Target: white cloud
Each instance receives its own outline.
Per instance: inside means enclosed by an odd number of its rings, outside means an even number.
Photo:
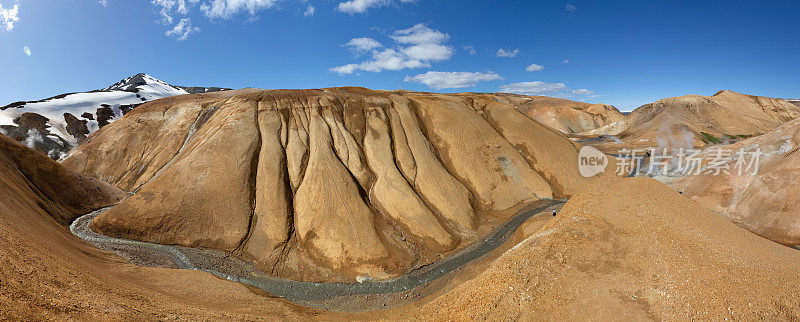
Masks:
[[[14,28],[14,24],[19,21],[19,4],[17,1],[12,7],[8,8],[3,8],[2,4],[0,4],[0,29],[7,30],[5,31],[10,31]]]
[[[410,46],[402,49],[402,52],[410,58],[425,61],[441,61],[449,59],[453,53],[453,48],[444,45],[427,43],[429,44],[422,44]]]
[[[255,16],[256,12],[273,7],[278,0],[210,0],[210,2],[205,2],[200,6],[200,10],[210,19],[228,19],[242,12],[248,13],[251,17]],[[188,0],[196,2],[197,0]]]
[[[570,63],[570,60],[566,59],[561,63],[567,64]]]
[[[463,46],[462,48],[466,51],[471,55],[475,55],[477,53],[473,46]]]
[[[199,0],[177,0],[177,9],[176,7],[177,12],[183,15],[188,15],[189,5],[193,5],[199,2]]]
[[[540,81],[533,81],[531,82],[523,82],[504,85],[500,87],[500,92],[507,93],[512,93],[526,95],[532,95],[553,94],[565,91],[568,87],[563,83],[548,83]]]
[[[390,36],[395,42],[396,46],[392,48],[378,49],[384,47],[376,40],[369,38],[353,38],[346,45],[357,51],[370,51],[372,58],[357,64],[350,64],[331,68],[328,70],[341,74],[350,74],[358,70],[377,72],[384,70],[399,70],[409,68],[429,67],[431,62],[443,61],[451,58],[454,52],[453,48],[444,44],[449,35],[428,27],[424,24],[418,24],[410,28],[396,31]]]
[[[570,11],[568,12],[573,12],[577,10],[577,7],[574,5],[570,4],[566,4],[565,6],[565,10]]]
[[[182,41],[188,39],[188,37],[191,33],[195,33],[200,31],[200,29],[192,26],[190,18],[183,18],[172,28],[174,29],[169,30],[164,34],[167,36],[176,36],[178,41]]]
[[[107,7],[108,5],[108,0],[99,0],[98,3],[104,7]]]
[[[584,101],[588,98],[592,98],[601,96],[603,95],[596,95],[593,90],[585,89],[570,89],[563,83],[548,83],[540,81],[533,81],[531,82],[525,82],[509,84],[501,86],[499,90],[500,92],[527,95],[545,95],[551,97]]]
[[[313,16],[316,10],[312,5],[308,5],[303,15],[306,17]]]
[[[512,58],[516,56],[520,53],[519,49],[510,50],[502,49],[498,49],[497,53],[496,54],[497,57],[503,57]]]
[[[200,5],[200,9],[208,19],[229,19],[240,13],[245,12],[254,17],[258,11],[270,8],[274,6],[277,0],[205,0]],[[152,5],[157,8],[160,16],[160,21],[164,24],[172,24],[176,15],[185,16],[189,14],[191,8],[201,2],[201,0],[151,0]]]
[[[356,71],[359,67],[359,64],[346,64],[348,65],[339,66],[330,68],[329,71],[334,72],[340,74],[351,74]]]
[[[577,95],[590,95],[594,94],[594,92],[590,90],[586,89],[575,89],[577,90],[572,90],[571,93]]]
[[[189,7],[199,2],[199,0],[152,0],[151,2],[154,7],[159,8],[159,14],[161,17],[160,21],[164,24],[171,24],[173,21],[173,11],[178,14],[183,15],[187,15],[189,11]]]
[[[368,51],[374,49],[382,47],[381,43],[374,39],[366,37],[359,38],[354,38],[344,45],[351,47],[354,50],[358,52]]]
[[[410,68],[414,68],[429,67],[429,64],[420,60],[410,59],[401,53],[396,51],[393,49],[386,49],[381,51],[375,51],[371,60],[362,63],[358,65],[358,69],[374,72],[379,72],[383,70],[400,70]]]
[[[363,14],[367,12],[370,8],[378,8],[387,6],[396,1],[393,0],[347,0],[349,1],[340,2],[337,6],[335,10],[348,14],[352,15],[357,14]],[[417,2],[417,0],[399,0],[400,3],[413,3]]]
[[[531,72],[544,70],[545,68],[546,67],[536,64],[532,64],[526,67],[526,71]]]
[[[372,8],[376,8],[385,6],[389,4],[389,0],[352,0],[339,3],[336,8],[338,11],[349,14],[361,14],[366,13],[368,9]]]
[[[160,22],[165,25],[171,25],[177,20],[179,21],[170,29],[165,33],[169,36],[178,36],[178,40],[185,40],[192,33],[200,32],[200,28],[192,27],[189,18],[190,10],[199,4],[200,11],[209,19],[229,19],[241,13],[245,13],[250,15],[250,19],[256,19],[256,13],[261,10],[272,8],[279,0],[151,0],[152,4],[158,12]],[[315,11],[314,7],[309,5],[304,13],[306,16],[313,15]],[[108,0],[100,0],[101,4],[105,3]]]
[[[395,31],[391,37],[392,39],[401,44],[443,43],[449,38],[449,35],[428,27],[423,23],[419,23],[409,28]]]
[[[389,49],[377,50],[373,50],[371,59],[362,62],[357,64],[349,64],[330,68],[329,71],[335,72],[341,74],[351,74],[357,70],[361,70],[373,72],[380,72],[383,70],[391,70],[395,71],[409,68],[414,69],[412,68],[430,67],[429,63],[414,59],[411,59],[402,53],[390,48]]]
[[[435,89],[471,87],[482,81],[493,81],[503,79],[499,75],[493,72],[484,73],[476,72],[447,72],[429,71],[429,72],[411,77],[406,75],[404,81],[424,84]]]

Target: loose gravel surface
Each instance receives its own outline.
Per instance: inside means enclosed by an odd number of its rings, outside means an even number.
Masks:
[[[449,257],[414,270],[407,274],[393,279],[376,281],[368,280],[358,283],[328,283],[302,282],[271,277],[258,270],[252,263],[240,260],[226,252],[158,244],[115,238],[102,235],[90,230],[89,225],[94,218],[109,208],[102,209],[80,217],[73,222],[70,229],[73,234],[102,249],[115,252],[133,264],[141,266],[198,270],[207,272],[222,278],[256,287],[275,296],[282,297],[304,306],[320,309],[344,312],[358,312],[384,309],[406,305],[426,296],[442,287],[446,282],[443,277],[496,249],[507,241],[512,234],[526,221],[535,215],[550,215],[553,210],[559,210],[565,202],[561,200],[544,200],[522,210],[506,223],[500,226],[487,236]]]

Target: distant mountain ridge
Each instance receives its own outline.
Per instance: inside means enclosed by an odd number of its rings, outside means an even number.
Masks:
[[[611,135],[618,136],[628,144],[642,147],[687,148],[715,144],[731,139],[739,139],[764,134],[800,116],[800,106],[788,100],[743,94],[727,90],[721,90],[711,96],[689,95],[662,99],[642,106],[633,111],[622,120],[585,133],[593,135]]]
[[[593,104],[543,96],[526,96],[511,94],[495,94],[498,98],[508,102],[513,105],[521,112],[533,119],[556,130],[566,133],[578,133],[593,130],[621,120],[625,118],[624,114],[611,105],[601,104]]]
[[[97,90],[61,94],[41,100],[13,102],[0,108],[0,134],[5,134],[55,159],[59,158],[76,146],[84,142],[89,135],[104,126],[120,118],[129,111],[142,103],[170,96],[212,92],[227,90],[229,88],[213,87],[190,87],[173,85],[146,74],[140,73],[121,80],[110,86]]]
[[[175,85],[172,85],[143,73],[140,73],[124,79],[110,86],[98,91],[108,91],[119,90],[137,93],[139,90],[138,86],[142,86],[150,84],[159,84],[166,87],[170,87],[184,91],[188,94],[192,94],[214,92],[226,90],[230,90],[230,88],[212,87],[191,87]]]

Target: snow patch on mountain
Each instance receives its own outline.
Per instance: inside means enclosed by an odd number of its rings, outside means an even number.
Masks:
[[[108,122],[118,119],[123,115],[120,105],[136,105],[149,101],[170,96],[188,94],[185,90],[168,84],[151,76],[144,74],[139,74],[123,80],[107,88],[97,91],[70,94],[60,97],[33,102],[26,102],[13,108],[6,108],[0,111],[0,125],[15,125],[14,119],[25,113],[36,113],[49,119],[48,124],[57,135],[74,145],[78,143],[76,138],[66,130],[67,125],[64,114],[68,113],[85,120],[90,133],[99,129],[98,109],[109,108],[113,111],[113,117]],[[93,119],[87,119],[83,114],[94,115]]]
[[[170,96],[218,91],[228,89],[215,87],[190,87],[174,86],[149,75],[141,73],[129,77],[103,89],[84,92],[63,94],[37,101],[16,102],[0,107],[0,127],[4,134],[14,133],[18,141],[29,143],[39,142],[42,136],[58,136],[53,141],[60,144],[62,141],[68,143],[61,152],[65,153],[82,142],[89,135],[105,125],[119,119],[131,109],[142,103]],[[25,113],[39,114],[48,120],[42,129],[40,125],[35,135],[28,135],[31,125],[18,123]],[[41,152],[51,154],[49,150]]]
[[[5,115],[9,113],[4,113],[4,111],[0,111],[0,125],[13,125],[14,123],[13,121],[14,117],[12,117],[7,115]]]

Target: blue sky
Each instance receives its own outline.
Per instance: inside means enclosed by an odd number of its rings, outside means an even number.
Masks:
[[[104,87],[140,71],[177,85],[276,88],[313,88],[339,86],[362,86],[374,89],[401,89],[444,92],[476,91],[483,92],[507,91],[553,96],[614,105],[624,111],[661,98],[690,94],[710,95],[721,89],[774,97],[800,97],[800,20],[800,1],[614,1],[328,0],[0,0],[0,104]]]

